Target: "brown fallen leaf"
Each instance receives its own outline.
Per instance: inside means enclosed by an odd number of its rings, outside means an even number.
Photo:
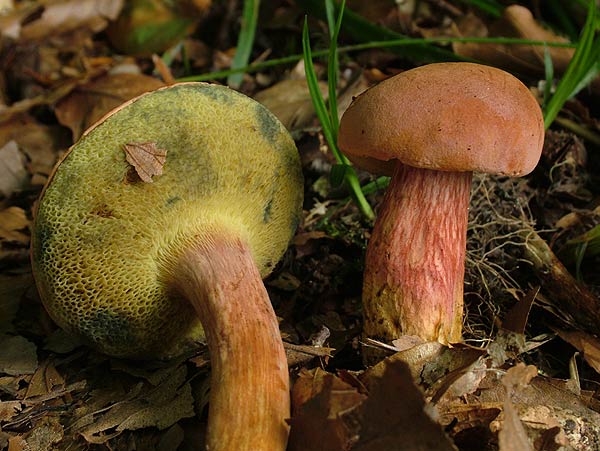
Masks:
[[[414,382],[409,366],[400,360],[389,362],[382,376],[378,381],[371,381],[369,397],[360,407],[348,416],[360,424],[359,432],[360,438],[353,451],[398,451],[417,450],[440,451],[453,451],[457,450],[440,425],[432,418],[433,410],[430,405],[426,404],[424,397],[419,388]]]
[[[0,336],[0,373],[11,375],[33,374],[38,366],[37,359],[37,350],[35,345],[21,336],[6,336]]]
[[[254,98],[275,114],[277,117],[288,130],[297,130],[307,125],[315,116],[315,112],[307,84],[305,79],[290,79],[281,81],[270,87],[257,93]],[[327,97],[327,84],[323,82],[319,82],[319,87],[323,96]]]
[[[65,382],[64,378],[61,375],[56,369],[54,365],[50,360],[47,360],[40,365],[32,377],[29,385],[25,394],[25,399],[27,399],[47,395],[58,387],[64,386]]]
[[[600,373],[600,340],[592,335],[581,331],[558,331],[559,336],[564,340],[580,351],[587,363],[599,373]]]
[[[49,415],[45,415],[40,421],[35,423],[35,427],[27,434],[26,439],[28,447],[27,448],[28,451],[45,451],[55,449],[53,445],[61,441],[64,435],[64,430],[60,422],[59,418]]]
[[[544,68],[544,47],[527,45],[486,44],[457,42],[453,44],[453,49],[457,54],[491,64],[515,72],[525,72],[533,74],[543,74]],[[538,23],[529,10],[521,5],[511,5],[504,9],[502,17],[487,30],[483,23],[474,16],[467,16],[464,22],[458,24],[461,36],[472,36],[472,31],[477,28],[479,37],[487,36],[492,37],[511,37],[552,42],[569,42],[568,40],[555,34]],[[574,48],[552,47],[548,49],[551,56],[556,73],[564,72],[574,53]]]
[[[516,409],[514,408],[512,400],[513,393],[528,385],[533,378],[537,375],[537,368],[532,365],[527,365],[519,363],[508,370],[502,379],[502,383],[506,390],[506,394],[503,406],[503,413],[504,419],[502,427],[499,432],[499,447],[500,451],[533,451],[533,447],[523,424]]]
[[[288,450],[293,451],[317,450],[322,451],[343,451],[350,450],[356,438],[355,428],[345,422],[342,417],[358,407],[367,397],[359,392],[356,388],[348,384],[335,375],[317,368],[311,371],[303,370],[293,387],[292,394],[293,415],[291,421],[291,429]]]
[[[41,124],[32,117],[25,114],[13,116],[10,120],[0,123],[0,146],[12,140],[18,144],[19,150],[28,158],[25,166],[31,176],[38,174],[45,176],[49,175],[57,160],[59,151],[67,148],[71,143],[68,132],[62,127],[58,125],[49,125]]]
[[[89,413],[78,419],[79,428],[78,432],[90,443],[100,444],[105,442],[127,430],[133,430],[152,426],[161,430],[169,427],[181,419],[194,416],[193,399],[190,383],[186,381],[187,375],[187,369],[184,364],[173,369],[168,376],[158,386],[154,387],[141,383],[135,386],[127,396],[109,406]]]
[[[0,421],[3,422],[9,421],[21,411],[22,407],[22,403],[19,401],[0,401]]]
[[[144,142],[142,143],[129,143],[124,145],[123,149],[126,154],[126,160],[132,165],[140,179],[147,183],[153,183],[152,177],[156,175],[161,175],[163,171],[163,166],[166,160],[167,149],[160,149],[155,142]]]
[[[124,4],[124,0],[63,0],[61,1],[33,2],[17,3],[18,7],[9,14],[0,17],[0,30],[2,36],[21,41],[41,40],[50,35],[67,32],[79,27],[89,27],[93,32],[98,32],[105,28],[109,20],[116,19]]]
[[[95,123],[111,110],[125,102],[146,92],[154,90],[165,85],[156,78],[141,74],[129,73],[117,73],[104,75],[78,87],[56,105],[55,112],[60,123],[70,128],[75,142],[86,129]]]
[[[8,197],[13,193],[23,188],[27,183],[29,176],[25,167],[25,157],[20,151],[16,142],[11,140],[0,148],[0,195]]]
[[[25,244],[29,243],[29,235],[22,232],[29,226],[29,221],[24,210],[19,207],[12,206],[0,211],[0,240],[10,241]]]

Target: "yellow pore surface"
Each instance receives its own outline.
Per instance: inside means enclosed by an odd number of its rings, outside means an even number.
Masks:
[[[35,278],[43,301],[52,318],[63,328],[82,337],[102,351],[115,356],[144,358],[169,356],[179,353],[189,344],[204,337],[192,306],[169,290],[167,283],[177,257],[185,246],[201,243],[208,233],[233,232],[249,245],[261,274],[267,275],[283,254],[299,222],[302,198],[302,174],[297,150],[289,134],[271,113],[255,101],[225,87],[199,83],[185,83],[144,95],[111,114],[88,132],[71,150],[57,169],[41,199],[35,221],[32,251]],[[124,144],[153,142],[167,153],[162,175],[153,176],[153,184],[131,179],[131,166],[125,159]]]

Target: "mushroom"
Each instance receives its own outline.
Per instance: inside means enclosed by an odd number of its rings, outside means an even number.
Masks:
[[[85,133],[55,169],[41,196],[35,218],[32,245],[32,261],[35,280],[44,305],[56,323],[111,356],[145,359],[154,359],[180,355],[206,335],[212,366],[207,448],[211,450],[284,450],[287,442],[289,409],[289,374],[277,319],[261,278],[270,273],[286,249],[300,219],[303,188],[300,160],[293,140],[277,119],[259,103],[225,87],[200,83],[183,83],[142,95],[111,112]],[[145,182],[137,178],[124,153],[128,145],[147,150],[152,161],[152,148],[167,151],[163,169]]]
[[[460,341],[462,332],[464,267],[469,197],[473,170],[519,177],[532,171],[540,158],[544,135],[544,123],[539,105],[527,88],[514,76],[495,68],[471,63],[439,63],[412,69],[386,80],[357,97],[341,118],[339,133],[339,147],[355,164],[373,172],[392,175],[371,236],[366,255],[363,291],[365,335],[388,342],[402,335],[416,335],[425,340],[446,344]]]

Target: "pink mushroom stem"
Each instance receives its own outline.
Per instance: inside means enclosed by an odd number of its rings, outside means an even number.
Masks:
[[[288,367],[276,317],[265,288],[248,247],[241,240],[223,235],[217,235],[201,240],[197,246],[187,249],[180,259],[172,277],[173,286],[186,297],[196,309],[206,333],[211,358],[212,372],[207,448],[211,451],[282,451],[286,448],[288,433],[287,420],[290,416]]]
[[[415,335],[429,341],[438,341],[444,344],[460,341],[463,315],[463,285],[467,221],[472,172],[448,172],[417,168],[397,163],[378,215],[367,252],[364,277],[363,298],[365,313],[365,331],[367,335],[388,342],[402,335]]]

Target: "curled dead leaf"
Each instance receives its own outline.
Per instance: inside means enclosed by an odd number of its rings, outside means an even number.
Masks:
[[[0,240],[4,240],[26,244],[29,242],[29,238],[28,234],[22,232],[29,226],[29,221],[23,208],[13,206],[0,211]]]
[[[132,165],[140,179],[144,182],[149,183],[153,182],[152,176],[161,175],[163,171],[163,166],[166,160],[167,149],[160,149],[155,142],[144,142],[142,143],[129,143],[124,145],[123,148],[126,155],[126,160]]]
[[[543,27],[528,9],[520,5],[511,5],[504,9],[502,17],[488,28],[482,21],[473,15],[469,15],[457,22],[458,31],[460,36],[495,37],[510,37],[552,42],[567,43],[568,40]],[[525,72],[533,74],[544,74],[544,47],[527,45],[490,44],[456,42],[452,45],[455,53],[516,72]],[[549,50],[556,73],[564,72],[574,53],[574,48],[552,47]]]
[[[73,140],[77,140],[85,130],[95,123],[111,110],[129,100],[146,92],[154,90],[165,85],[160,80],[146,75],[133,73],[117,73],[104,75],[80,86],[57,104],[55,112],[60,123],[70,128],[73,135]]]

